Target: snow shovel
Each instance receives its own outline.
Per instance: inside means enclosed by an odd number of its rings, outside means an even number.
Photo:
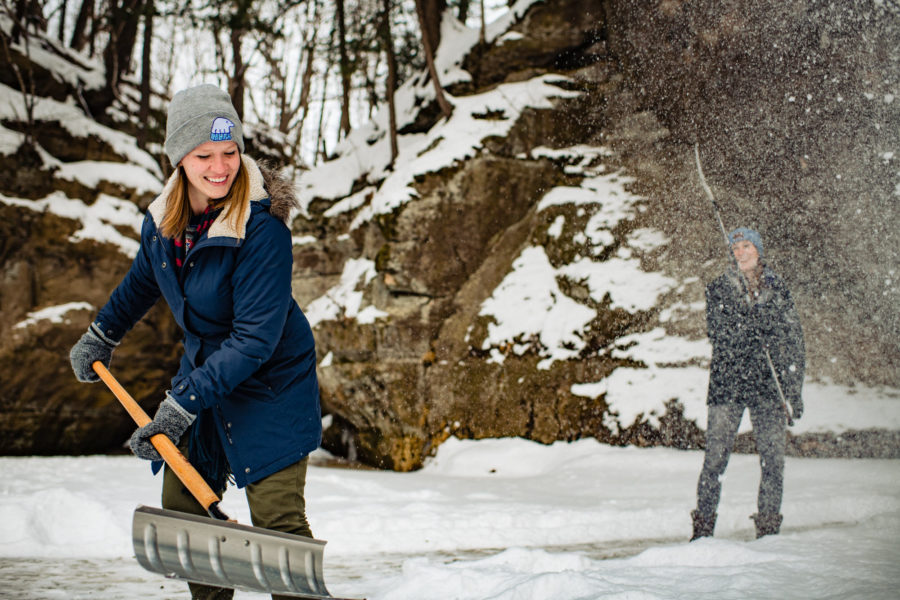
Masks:
[[[135,509],[132,527],[133,548],[138,562],[147,570],[170,577],[202,584],[311,599],[333,599],[324,584],[323,559],[324,541],[238,524],[230,520],[219,508],[219,498],[168,437],[164,433],[151,437],[151,442],[169,466],[209,514],[211,518],[140,505]],[[114,394],[140,428],[152,420],[101,362],[97,361],[91,366]]]

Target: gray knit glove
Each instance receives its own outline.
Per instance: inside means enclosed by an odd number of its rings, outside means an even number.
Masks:
[[[91,367],[94,362],[99,361],[108,369],[113,351],[119,342],[113,340],[104,335],[94,322],[70,350],[70,361],[76,377],[80,382],[94,382],[99,381],[99,377]]]
[[[147,460],[156,461],[163,460],[162,457],[150,441],[151,436],[161,433],[165,434],[173,443],[177,444],[184,433],[197,416],[184,409],[167,391],[166,397],[159,407],[152,421],[134,432],[129,441],[129,445],[132,451],[137,457]]]

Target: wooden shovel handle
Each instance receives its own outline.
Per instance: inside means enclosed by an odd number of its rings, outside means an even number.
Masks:
[[[202,477],[168,437],[161,433],[153,436],[150,441],[185,486],[210,515],[225,520],[229,519],[218,508],[219,498]],[[93,369],[110,389],[138,426],[142,427],[150,423],[152,419],[146,413],[100,361],[95,361],[92,365]]]

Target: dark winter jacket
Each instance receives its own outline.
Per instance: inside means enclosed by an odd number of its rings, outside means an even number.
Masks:
[[[178,173],[173,174],[160,196],[149,207],[142,229],[140,249],[128,273],[97,316],[103,330],[113,339],[120,339],[162,295],[184,333],[184,351],[179,371],[172,381],[171,396],[190,412],[199,414],[192,431],[205,431],[204,448],[191,449],[191,461],[221,452],[215,442],[220,441],[236,484],[241,488],[300,460],[318,446],[322,435],[314,342],[311,327],[291,294],[292,236],[285,222],[297,202],[288,183],[262,170],[250,157],[241,157],[250,178],[250,205],[244,225],[235,231],[223,214],[198,238],[187,255],[180,275],[174,267],[174,243],[157,232],[165,210],[165,201]],[[221,480],[222,472],[203,474]]]
[[[708,400],[709,404],[741,403],[746,406],[759,406],[780,403],[776,384],[765,356],[767,348],[778,374],[783,393],[793,407],[802,407],[801,391],[805,367],[805,352],[803,334],[792,298],[782,279],[767,267],[763,267],[757,295],[751,305],[738,271],[732,268],[709,284],[706,289],[706,310],[708,333],[712,346]]]

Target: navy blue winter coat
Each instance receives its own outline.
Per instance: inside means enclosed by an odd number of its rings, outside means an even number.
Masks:
[[[778,375],[781,387],[787,401],[796,409],[803,410],[801,393],[805,367],[805,348],[802,330],[792,297],[784,282],[769,267],[764,267],[760,277],[759,294],[750,304],[736,269],[731,268],[706,287],[706,311],[708,335],[713,344],[707,404],[716,405],[735,403],[751,406],[780,403],[777,387],[764,353],[767,348]]]
[[[179,371],[173,379],[171,394],[181,406],[200,416],[192,428],[216,432],[238,488],[254,482],[297,462],[317,447],[321,440],[321,421],[314,341],[311,328],[291,294],[292,238],[285,221],[297,202],[288,184],[262,171],[250,157],[241,158],[250,178],[250,206],[244,227],[235,229],[221,214],[188,252],[180,277],[174,266],[174,245],[158,233],[169,191],[175,182],[176,172],[150,207],[142,228],[140,248],[127,274],[98,315],[97,321],[111,339],[120,339],[162,295],[184,334],[184,351]],[[216,439],[206,439],[201,454],[217,454]],[[223,475],[204,473],[209,478]],[[279,193],[268,194],[266,187]]]

